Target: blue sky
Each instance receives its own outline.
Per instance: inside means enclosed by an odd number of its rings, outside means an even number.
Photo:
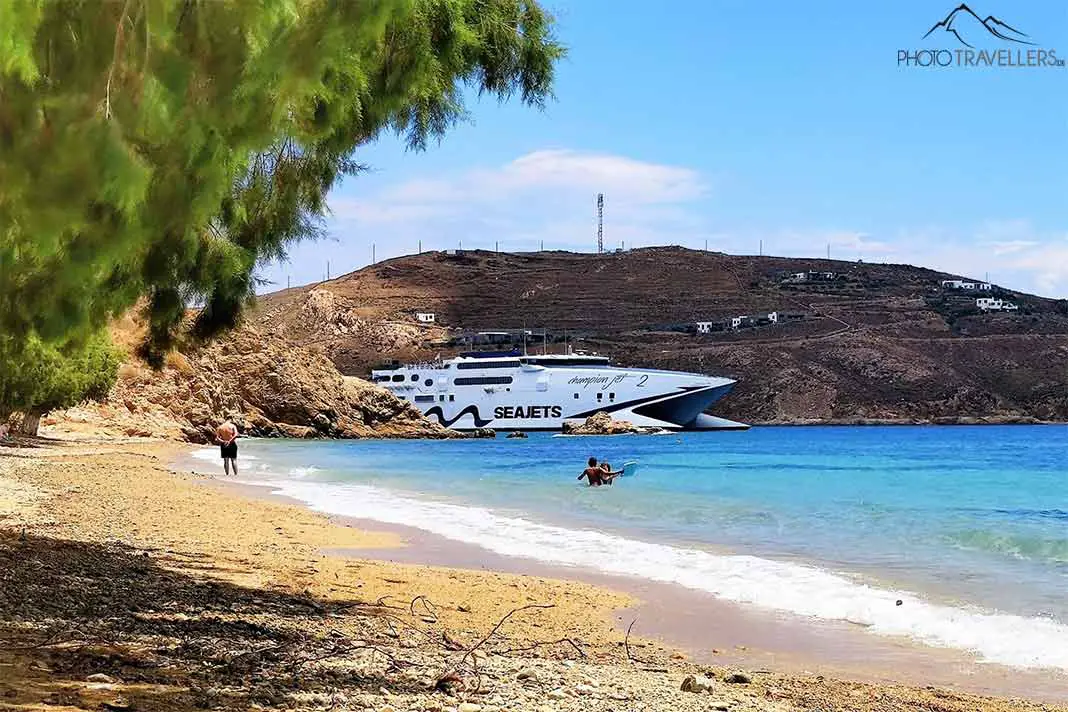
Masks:
[[[677,0],[657,6],[625,0],[548,1],[569,54],[559,67],[555,99],[542,111],[473,98],[471,119],[424,153],[410,152],[395,138],[386,138],[356,155],[373,170],[347,181],[331,195],[330,240],[295,247],[287,264],[267,266],[262,274],[280,287],[322,280],[328,259],[333,277],[370,263],[373,243],[379,260],[423,249],[468,248],[595,250],[595,201],[598,191],[606,195],[605,237],[610,246],[684,245],[742,254],[764,254],[822,256],[878,262],[907,262],[980,277],[1027,291],[1068,298],[1068,68],[901,68],[897,63],[898,49],[964,48],[943,31],[921,40],[926,31],[955,7],[954,2],[809,3]],[[993,15],[1029,35],[1037,45],[1068,59],[1068,2],[977,0],[969,4],[980,16]],[[975,49],[1029,49],[985,35]]]

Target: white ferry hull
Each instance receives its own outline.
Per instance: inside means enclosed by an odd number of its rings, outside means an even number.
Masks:
[[[706,430],[747,429],[747,425],[708,415],[705,411],[732,390],[735,380],[682,372],[601,366],[589,368],[551,365],[553,360],[541,357],[529,359],[549,366],[516,363],[507,369],[501,359],[484,368],[474,359],[455,360],[447,364],[411,366],[373,372],[376,381],[419,408],[428,417],[457,430],[484,428],[507,431],[561,430],[565,420],[582,420],[600,411],[635,425],[676,430]]]

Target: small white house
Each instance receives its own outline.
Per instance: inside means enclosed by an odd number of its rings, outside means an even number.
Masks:
[[[731,328],[736,329],[740,328],[746,318],[745,316],[740,316],[731,318]]]
[[[421,312],[416,314],[417,321],[424,323],[435,323],[436,319],[435,313],[429,313]]]
[[[992,284],[983,282],[975,282],[960,280],[943,280],[941,284],[943,288],[950,289],[970,291],[992,291]]]
[[[777,324],[779,320],[779,316],[777,312],[772,312],[767,315],[768,321],[772,323]]]
[[[696,325],[697,329],[697,333],[711,333],[713,329],[714,322],[704,321],[706,322],[697,322]]]
[[[993,298],[976,298],[976,305],[982,312],[997,311],[1016,311],[1020,308],[1013,303],[1005,301],[1001,299]]]

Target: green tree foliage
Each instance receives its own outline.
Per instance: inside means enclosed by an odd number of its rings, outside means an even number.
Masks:
[[[6,421],[13,411],[23,414],[23,430],[29,434],[35,434],[40,416],[52,410],[68,407],[87,399],[102,399],[115,381],[121,354],[111,343],[106,333],[101,330],[82,342],[71,342],[60,348],[43,342],[35,336],[20,341],[10,338],[0,339],[0,362],[5,366],[0,371],[0,422]]]
[[[157,355],[171,345],[189,303],[204,304],[193,331],[206,337],[234,324],[253,289],[255,266],[283,255],[291,242],[319,235],[328,193],[340,178],[358,171],[357,148],[386,132],[397,132],[418,150],[466,117],[464,98],[475,92],[540,106],[550,94],[554,65],[564,51],[554,39],[552,19],[532,0],[155,0],[0,0],[0,307],[0,334],[22,337],[10,343],[42,346],[84,342],[110,319],[145,298],[150,319],[148,353]]]

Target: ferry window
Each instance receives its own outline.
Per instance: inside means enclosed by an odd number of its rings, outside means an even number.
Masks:
[[[449,400],[450,402],[454,402],[455,398],[454,395],[450,394],[449,396]]]
[[[577,399],[579,398],[579,393],[574,393],[574,398]]]
[[[433,385],[433,380],[431,379],[426,379],[423,384],[427,387],[429,387]]]
[[[411,376],[411,380],[414,382],[418,381],[420,379],[419,378],[418,374],[412,374]]]
[[[514,379],[510,376],[498,376],[494,377],[459,377],[454,380],[454,385],[460,386],[465,385],[498,385],[511,384]]]
[[[431,396],[418,395],[414,397],[414,402],[433,402],[435,397]]]
[[[603,393],[599,392],[596,395],[597,401],[602,401],[603,397]]]
[[[440,396],[439,397],[439,401],[443,402],[445,401],[445,397],[446,396],[442,395]]]
[[[473,369],[496,368],[516,368],[519,364],[518,360],[512,361],[486,361],[476,360],[469,362],[461,362],[456,364],[457,369]]]
[[[615,397],[615,394],[613,393],[609,393],[609,399],[610,401],[614,401]]]
[[[391,380],[394,382],[402,382],[404,379],[403,375],[394,375]]]

